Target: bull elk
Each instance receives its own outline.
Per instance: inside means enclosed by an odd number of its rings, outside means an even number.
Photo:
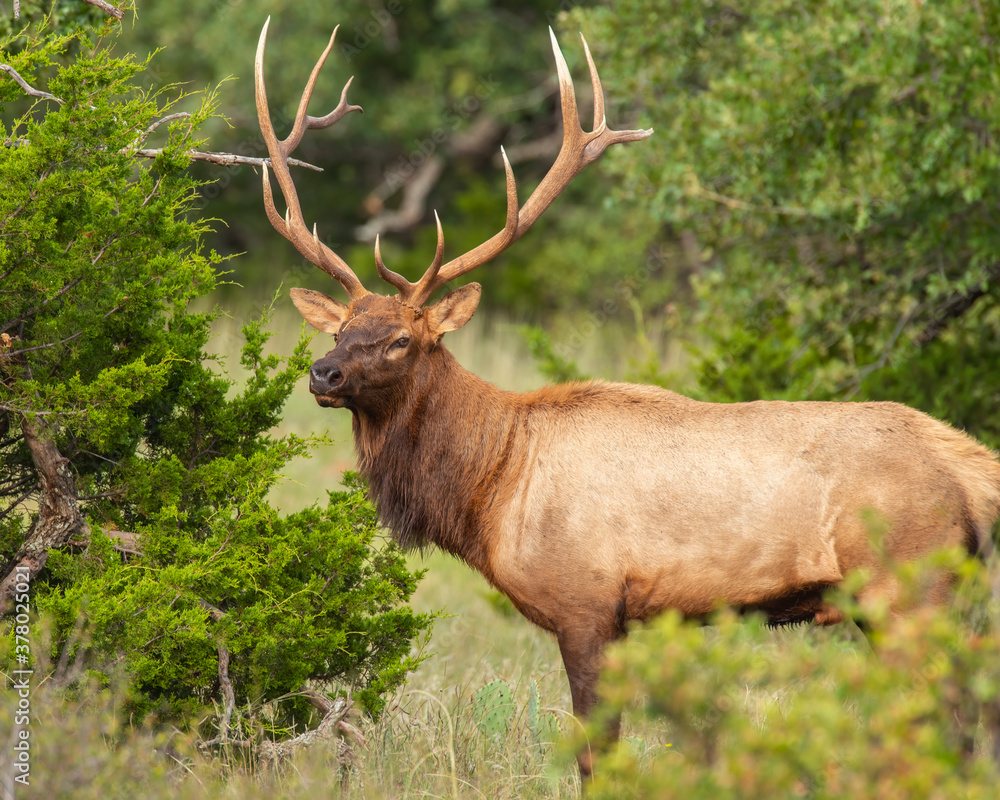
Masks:
[[[266,23],[255,56],[255,94],[260,125],[287,209],[284,218],[276,210],[266,167],[262,180],[268,220],[303,256],[343,285],[349,305],[315,291],[291,289],[293,303],[312,326],[335,337],[336,347],[310,367],[310,388],[319,406],[350,409],[359,464],[383,520],[402,546],[437,545],[475,568],[529,620],[555,635],[565,664],[576,715],[591,711],[604,645],[623,635],[628,624],[669,608],[697,617],[722,603],[761,610],[776,622],[809,620],[828,625],[844,618],[822,595],[855,568],[866,567],[873,576],[858,598],[896,598],[900,588],[871,544],[865,514],[874,508],[890,526],[884,549],[892,560],[914,559],[943,546],[964,545],[972,553],[986,542],[1000,510],[1000,462],[972,438],[913,409],[893,403],[778,402],[704,403],[656,387],[594,381],[549,386],[522,394],[501,390],[463,369],[441,343],[443,334],[462,328],[476,310],[482,287],[467,283],[429,305],[432,292],[494,258],[524,234],[577,173],[613,144],[643,140],[653,131],[608,129],[600,79],[584,40],[594,97],[594,131],[581,130],[571,76],[553,34],[552,44],[559,81],[564,139],[555,163],[522,207],[506,154],[506,225],[492,238],[446,264],[440,219],[435,259],[415,284],[387,268],[375,243],[377,273],[398,292],[388,297],[367,291],[350,267],[306,226],[287,162],[307,129],[327,128],[358,107],[347,103],[348,80],[336,109],[317,119],[306,108],[337,30],[309,76],[289,137],[278,141],[271,123],[263,75]],[[927,601],[940,602],[947,593],[947,577],[929,588]],[[590,755],[582,754],[581,773],[590,774]]]

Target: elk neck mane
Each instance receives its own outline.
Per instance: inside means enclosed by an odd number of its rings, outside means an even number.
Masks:
[[[402,548],[423,548],[432,543],[464,560],[491,578],[490,553],[494,535],[495,510],[504,507],[504,494],[517,482],[504,478],[521,470],[524,448],[516,447],[521,423],[515,394],[500,389],[464,369],[440,343],[430,354],[428,369],[418,371],[414,384],[399,394],[403,399],[395,406],[355,408],[353,424],[360,469],[365,476],[382,519]]]

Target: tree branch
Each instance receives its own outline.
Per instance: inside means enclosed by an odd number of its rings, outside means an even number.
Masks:
[[[270,158],[259,158],[219,152],[190,150],[185,153],[192,160],[209,162],[225,166],[246,165],[258,167],[271,166]],[[36,89],[26,82],[14,68],[6,64],[0,64],[0,70],[9,74],[29,96],[56,101],[63,105],[64,100],[47,92]],[[188,112],[179,112],[164,117],[151,123],[144,132],[148,135],[164,123],[178,119],[191,117]],[[155,158],[163,152],[163,147],[154,149],[138,149],[131,152],[132,157]],[[290,158],[286,162],[291,166],[297,166],[322,173],[322,168],[298,159]],[[3,144],[8,147],[15,147],[29,145],[30,139],[7,139]],[[103,7],[108,4],[86,0],[96,6]],[[127,150],[123,148],[122,153],[127,154]],[[120,18],[121,12],[117,12]]]
[[[117,8],[102,0],[85,0],[83,1],[104,11],[108,14],[116,19],[121,20],[123,17],[123,12]]]
[[[28,311],[2,325],[0,332],[7,331],[23,320],[34,315],[48,304],[63,295],[78,284],[83,280],[83,275],[78,277],[66,283],[58,292]],[[2,344],[7,345],[6,339]]]
[[[247,165],[256,167],[271,166],[270,158],[251,157],[219,152],[190,150],[183,153],[193,161],[204,161],[225,166]],[[141,158],[155,158],[163,153],[163,148],[144,148],[132,151],[122,150],[121,153]],[[324,172],[323,168],[298,159],[290,158],[286,162],[291,166],[296,166],[318,172]],[[30,146],[30,139],[8,139],[3,144],[8,147]],[[59,98],[50,95],[50,98],[62,102]],[[167,118],[157,121],[157,124],[164,122]]]
[[[0,71],[8,73],[21,87],[29,96],[48,100],[53,100],[61,104],[65,101],[49,93],[38,90],[29,85],[19,74],[14,68],[6,64],[0,64]]]
[[[39,345],[30,347],[4,354],[5,357],[13,358],[22,356],[26,353],[62,345],[67,343],[81,336],[85,331],[81,330],[59,341],[46,343]],[[56,413],[54,412],[34,412],[37,413]]]
[[[133,532],[121,531],[109,529],[102,529],[103,534],[108,537],[115,551],[128,555],[141,555],[143,551],[137,534]],[[68,545],[85,548],[91,544],[91,527],[85,523],[80,535],[67,541]]]
[[[59,451],[54,441],[54,432],[44,423],[31,416],[23,416],[22,429],[41,483],[41,495],[39,499],[39,515],[30,529],[21,548],[0,574],[0,616],[8,611],[19,577],[15,568],[26,567],[32,580],[46,564],[49,550],[64,546],[74,536],[86,528],[80,512],[75,480],[68,461]]]
[[[421,220],[425,211],[425,200],[436,184],[444,169],[444,161],[440,156],[432,155],[425,160],[413,173],[403,179],[403,200],[398,210],[385,210],[379,195],[381,187],[366,198],[366,205],[374,212],[374,216],[367,222],[356,229],[356,237],[362,241],[373,241],[377,235],[411,228]],[[398,176],[392,176],[384,182],[386,194],[391,194],[398,186]]]
[[[176,112],[178,113],[171,114],[153,122],[146,128],[144,135],[147,136],[154,132],[162,124],[179,119],[191,118],[191,114],[188,112]]]
[[[272,165],[270,158],[261,158],[242,156],[233,154],[205,151],[187,151],[186,155],[193,160],[209,162],[225,166],[248,165],[259,167]],[[132,152],[133,157],[155,158],[163,152],[163,148],[155,149],[140,149]],[[292,166],[297,166],[319,172],[323,172],[322,168],[300,160],[289,158],[286,162]]]
[[[230,657],[229,651],[220,641],[217,646],[219,659],[218,666],[218,672],[220,684],[224,699],[224,712],[221,724],[221,737],[224,743],[229,737],[229,728],[235,705],[235,694],[228,672]]]
[[[4,509],[0,513],[0,520],[2,520],[8,516],[14,509],[36,491],[36,485],[32,484],[27,490],[23,492],[20,496]],[[23,480],[20,485],[27,485]]]
[[[924,346],[938,339],[945,330],[950,322],[966,313],[981,297],[988,293],[990,288],[989,283],[1000,275],[1000,262],[987,267],[984,272],[983,283],[966,292],[953,295],[933,317],[916,337],[915,342],[920,346]]]
[[[356,744],[364,747],[364,738],[360,731],[346,719],[352,708],[351,702],[343,697],[332,701],[310,690],[301,692],[313,706],[325,714],[316,729],[306,731],[292,739],[276,742],[264,739],[260,744],[258,752],[261,759],[269,761],[277,761],[289,759],[300,749],[308,749],[320,743],[332,740],[339,733],[354,739]],[[353,750],[344,738],[339,738],[336,750],[341,762],[349,764],[353,759]]]

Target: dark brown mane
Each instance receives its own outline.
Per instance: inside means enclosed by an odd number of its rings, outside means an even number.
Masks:
[[[362,471],[383,520],[401,546],[415,549],[435,544],[480,570],[488,569],[491,527],[485,512],[495,504],[504,486],[503,478],[508,468],[519,469],[519,457],[513,452],[519,418],[503,391],[463,369],[443,346],[436,347],[429,360],[430,367],[408,394],[405,406],[388,417],[355,410],[354,433]]]

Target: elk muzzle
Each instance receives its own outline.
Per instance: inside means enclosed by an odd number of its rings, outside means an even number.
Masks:
[[[331,354],[317,361],[311,366],[309,387],[311,392],[316,396],[317,403],[323,407],[344,407],[346,398],[339,394],[344,385],[345,379],[340,363],[340,359],[335,357]]]

